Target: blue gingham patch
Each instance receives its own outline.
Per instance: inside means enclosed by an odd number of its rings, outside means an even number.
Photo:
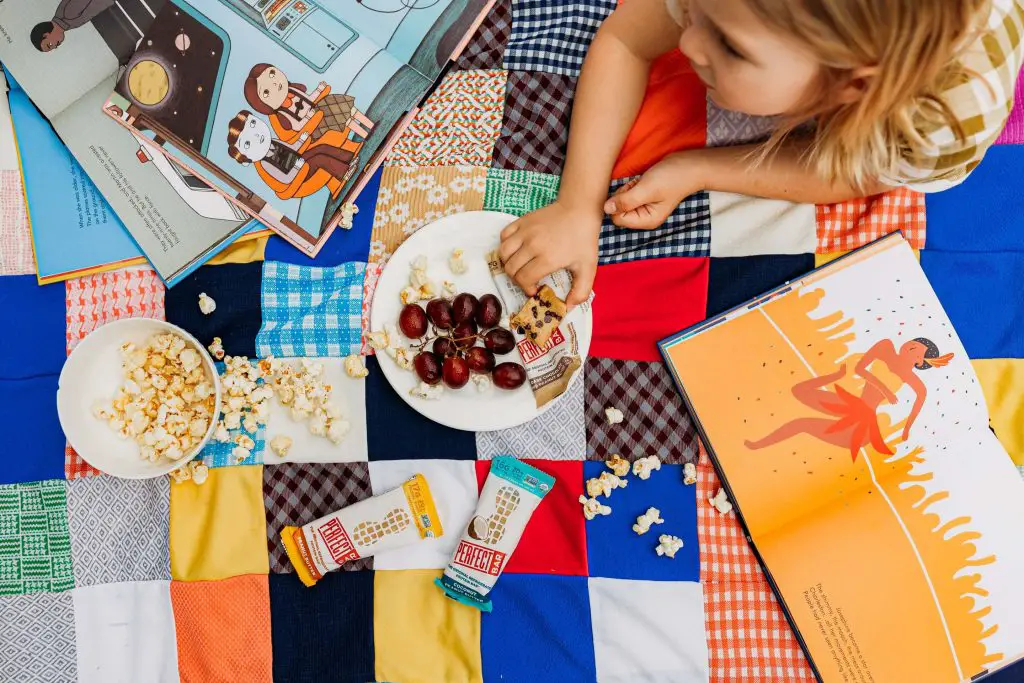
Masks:
[[[361,321],[364,275],[367,264],[360,262],[347,262],[333,268],[321,268],[267,261],[263,267],[262,290],[263,322],[256,340],[257,355],[281,357],[341,357],[361,352]]]
[[[600,25],[616,7],[616,0],[589,0],[585,2],[569,2],[565,0],[517,0],[513,3],[511,35],[505,51],[504,66],[505,70],[538,71],[574,76],[578,75],[590,43]]]
[[[229,442],[221,442],[211,439],[201,452],[199,458],[209,467],[225,467],[239,465],[263,464],[266,445],[265,432],[265,426],[261,425],[257,429],[256,433],[250,433],[241,428],[234,430],[229,430],[230,438]],[[236,445],[236,441],[242,433],[253,439],[255,445],[249,457],[238,463],[234,462],[232,452]],[[225,369],[225,363],[216,361],[215,366],[219,374],[223,376]],[[250,359],[254,365],[259,359]],[[258,380],[258,385],[262,385],[264,381]],[[228,398],[225,394],[224,401]]]
[[[687,256],[701,257],[709,256],[711,245],[711,218],[709,194],[704,190],[686,198],[659,228],[652,230],[636,230],[618,227],[612,224],[610,218],[605,217],[599,240],[599,264],[603,265],[645,259]],[[611,188],[612,193],[633,178],[613,180]]]

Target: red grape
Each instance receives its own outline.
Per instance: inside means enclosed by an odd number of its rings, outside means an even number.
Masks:
[[[475,323],[468,321],[459,324],[455,327],[452,334],[455,341],[459,348],[463,350],[468,349],[474,345],[477,339],[477,331]]]
[[[399,318],[399,326],[403,334],[410,339],[417,339],[422,337],[426,334],[428,327],[428,322],[426,314],[422,308],[417,304],[407,304],[401,311]]]
[[[482,329],[487,329],[495,327],[499,324],[502,312],[502,306],[497,296],[490,294],[485,294],[480,298],[476,316],[476,321]]]
[[[470,371],[483,374],[491,372],[494,368],[496,363],[494,355],[491,351],[480,347],[475,347],[468,350],[466,358]]]
[[[441,366],[437,356],[427,351],[423,351],[414,357],[414,366],[416,373],[421,380],[431,385],[437,385],[441,380]]]
[[[525,383],[526,379],[526,371],[520,364],[511,362],[506,362],[496,366],[492,373],[492,378],[495,385],[500,388],[510,390],[517,389]]]
[[[439,358],[443,359],[447,357],[456,355],[458,351],[457,345],[449,337],[440,337],[433,342],[433,351]]]
[[[427,303],[426,313],[431,322],[439,329],[450,329],[453,324],[452,308],[448,301],[441,299],[434,299]]]
[[[456,296],[452,303],[453,319],[455,323],[463,323],[468,321],[472,321],[476,314],[479,302],[474,295],[467,293],[463,293]]]
[[[495,328],[486,333],[484,337],[484,341],[486,348],[499,355],[503,355],[511,352],[516,347],[515,338],[511,332],[503,328]]]
[[[442,376],[445,384],[452,389],[458,389],[464,386],[468,383],[470,377],[469,368],[466,360],[458,357],[450,357],[445,360],[442,369]]]

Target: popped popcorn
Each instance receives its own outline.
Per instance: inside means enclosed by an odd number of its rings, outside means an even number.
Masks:
[[[630,471],[630,462],[617,454],[613,454],[605,463],[612,473],[619,477],[626,477]]]
[[[252,454],[250,449],[245,448],[241,446],[237,446],[232,450],[231,455],[233,464],[238,465],[250,458]]]
[[[207,347],[212,356],[219,361],[224,359],[225,355],[225,351],[222,344],[222,340],[219,336],[214,338],[210,345]]]
[[[660,470],[662,464],[659,458],[655,455],[651,455],[644,458],[640,458],[633,463],[633,474],[642,480],[649,479],[651,472],[656,470]]]
[[[659,537],[659,543],[655,550],[658,556],[666,556],[673,560],[677,552],[683,547],[683,540],[673,535],[664,534]]]
[[[208,466],[203,462],[199,460],[194,460],[188,464],[191,471],[191,478],[194,483],[198,485],[204,484],[207,480],[209,472]]]
[[[272,451],[281,458],[286,458],[293,444],[293,439],[285,435],[275,435],[270,441],[269,445]]]
[[[449,299],[453,298],[458,294],[458,290],[456,284],[449,280],[442,280],[442,296]]]
[[[490,376],[485,374],[474,374],[471,378],[478,392],[483,393],[489,392],[493,387],[493,382]]]
[[[191,480],[192,476],[192,471],[189,464],[171,471],[169,475],[174,482],[179,484]]]
[[[593,520],[596,516],[601,515],[605,516],[611,514],[611,508],[603,504],[595,498],[581,495],[578,500],[583,506],[584,515],[587,521]]]
[[[732,503],[728,499],[727,495],[724,489],[720,488],[716,495],[712,497],[709,497],[709,502],[720,514],[727,514],[732,511],[733,507]]]
[[[395,349],[393,355],[390,348],[387,352],[391,355],[400,368],[409,371],[414,371],[414,366],[413,359],[410,355],[408,349],[401,347],[402,348]]]
[[[694,485],[697,481],[697,470],[695,464],[690,462],[684,464],[683,471],[683,479],[684,485]]]
[[[402,304],[405,305],[416,303],[421,300],[420,292],[419,288],[409,286],[402,289],[399,296]]]
[[[637,517],[637,522],[632,526],[633,531],[639,535],[645,534],[653,524],[660,524],[665,521],[660,517],[660,510],[651,506],[645,513]]]
[[[628,482],[621,478],[610,472],[602,472],[599,477],[587,480],[586,485],[587,494],[591,497],[595,498],[601,495],[609,497],[612,491],[618,488],[625,488]]]
[[[425,382],[420,382],[409,391],[410,395],[427,400],[439,400],[444,390],[442,384],[430,385]]]
[[[216,309],[217,305],[215,300],[204,292],[199,294],[198,301],[198,305],[201,312],[205,315],[211,315]]]
[[[358,207],[353,202],[346,202],[340,207],[339,226],[345,229],[351,229],[353,226],[353,221],[354,217],[359,211]]]
[[[347,375],[354,379],[361,379],[367,377],[369,373],[362,360],[361,356],[355,354],[351,354],[344,359],[343,364],[344,369]]]
[[[324,365],[320,362],[303,358],[297,366],[276,361],[267,366],[269,390],[277,395],[282,405],[290,406],[290,414],[293,420],[305,423],[311,434],[329,439],[334,444],[340,443],[350,429],[350,424],[344,419],[342,408],[331,400],[333,387],[323,382]],[[275,449],[275,453],[283,457],[291,446],[291,440],[287,437],[275,437],[282,453]],[[357,355],[356,360],[361,365],[361,360]],[[258,413],[254,419],[261,419]],[[349,369],[346,361],[346,372]]]
[[[464,250],[460,248],[457,248],[453,250],[449,259],[449,267],[452,273],[456,275],[466,274],[468,267],[464,259]]]
[[[606,418],[609,425],[616,425],[622,423],[624,420],[624,414],[618,408],[612,407],[606,407],[605,412]]]

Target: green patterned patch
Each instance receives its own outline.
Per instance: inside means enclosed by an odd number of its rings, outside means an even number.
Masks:
[[[12,595],[45,591],[55,592],[72,589],[74,585],[66,501],[66,483],[60,479],[26,484],[0,486],[0,595]]]
[[[556,175],[525,171],[489,168],[487,173],[484,210],[498,211],[520,216],[548,205],[556,199],[561,178]]]

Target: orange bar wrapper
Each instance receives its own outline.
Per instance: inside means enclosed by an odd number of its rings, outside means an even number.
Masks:
[[[281,532],[281,539],[303,585],[312,586],[325,574],[348,562],[412,544],[424,539],[443,536],[443,530],[426,477],[417,473],[400,487],[341,509],[301,527],[285,526]]]

